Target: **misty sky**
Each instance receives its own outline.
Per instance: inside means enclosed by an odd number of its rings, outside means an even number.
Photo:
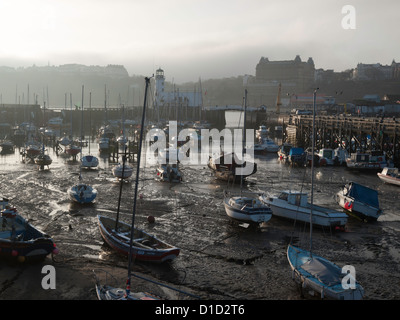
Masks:
[[[356,67],[358,62],[390,64],[394,60],[400,63],[400,23],[399,14],[400,4],[399,0],[310,0],[306,1],[286,0],[271,1],[264,0],[80,0],[1,0],[0,5],[0,27],[1,33],[0,66],[22,67],[77,63],[89,65],[123,64],[131,75],[152,75],[159,66],[164,69],[167,80],[179,83],[201,79],[220,78],[249,74],[254,76],[256,65],[263,55],[271,60],[292,60],[298,53],[305,62],[310,56],[314,60],[316,68],[331,69],[338,71]],[[356,11],[356,29],[342,29],[342,20],[346,15],[341,13],[343,5],[352,5]]]

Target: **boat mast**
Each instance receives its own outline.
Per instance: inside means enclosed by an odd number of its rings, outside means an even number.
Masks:
[[[313,204],[313,196],[314,176],[314,157],[315,137],[315,114],[316,94],[318,88],[316,88],[313,93],[313,114],[312,135],[312,146],[311,173],[311,200],[310,221],[310,257],[312,257],[312,224]]]
[[[145,77],[145,86],[144,103],[141,123],[140,136],[137,158],[137,164],[136,177],[135,186],[134,201],[133,208],[132,221],[130,239],[129,255],[128,272],[128,277],[126,290],[126,294],[129,295],[130,291],[131,272],[132,254],[132,246],[134,234],[134,226],[135,216],[137,197],[139,178],[140,163],[141,157],[141,153],[143,137],[144,129],[145,113],[147,101],[147,94],[150,78]]]
[[[247,101],[247,89],[245,89],[244,106],[244,119],[242,137],[242,160],[244,164],[245,143],[245,137],[246,123],[246,119]],[[240,195],[242,198],[242,190],[243,178],[243,174],[241,174],[240,189]]]
[[[82,85],[82,94],[81,111],[81,129],[80,142],[80,146],[81,162],[80,169],[79,180],[83,179],[82,178],[81,174],[82,170],[82,151],[83,147],[82,143],[83,127],[83,112],[84,94],[84,85]]]

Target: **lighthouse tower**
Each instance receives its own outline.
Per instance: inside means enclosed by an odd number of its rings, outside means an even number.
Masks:
[[[155,83],[155,97],[154,102],[155,100],[155,106],[158,107],[162,105],[163,104],[164,96],[164,81],[165,83],[164,71],[160,68],[156,70]]]

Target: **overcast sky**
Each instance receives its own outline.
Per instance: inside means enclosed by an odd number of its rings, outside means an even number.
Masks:
[[[131,75],[152,75],[159,66],[164,69],[167,80],[179,83],[201,79],[222,78],[247,74],[254,75],[256,65],[263,55],[271,60],[292,60],[298,53],[303,61],[313,57],[316,68],[331,69],[338,71],[356,67],[357,63],[376,63],[389,64],[394,60],[400,63],[400,1],[396,0],[280,0],[276,1],[262,0],[64,0],[0,0],[0,27],[1,33],[0,66],[23,67],[77,63],[89,65],[123,64]],[[341,20],[348,15],[341,12],[344,5],[352,5],[355,9],[355,29],[343,29]]]

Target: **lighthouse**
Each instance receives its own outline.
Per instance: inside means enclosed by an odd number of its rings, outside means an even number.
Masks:
[[[154,99],[156,108],[157,107],[161,107],[159,106],[163,105],[164,99],[164,90],[165,80],[164,71],[160,68],[156,70],[155,83],[155,99]]]

